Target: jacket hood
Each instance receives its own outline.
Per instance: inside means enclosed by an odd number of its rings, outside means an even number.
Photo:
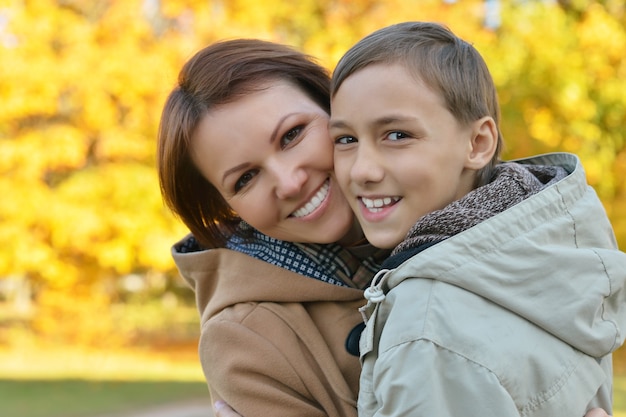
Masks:
[[[190,235],[172,247],[172,255],[180,273],[196,294],[196,304],[204,322],[223,309],[235,304],[250,302],[264,302],[295,303],[329,301],[350,301],[362,298],[363,291],[357,289],[333,285],[286,270],[282,268],[229,249],[213,249],[182,253],[175,249],[190,236]]]
[[[579,350],[594,357],[601,357],[618,348],[624,341],[624,328],[626,324],[626,253],[618,250],[612,228],[604,209],[594,190],[586,184],[585,174],[578,158],[570,154],[550,154],[537,157],[514,161],[523,164],[546,165],[560,165],[570,173],[567,177],[512,207],[444,241],[429,247],[405,262],[387,276],[385,284],[392,288],[405,279],[418,277],[437,280],[458,286],[481,296],[523,317]]]

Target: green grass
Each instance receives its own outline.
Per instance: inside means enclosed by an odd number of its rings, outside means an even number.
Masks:
[[[133,352],[91,352],[73,348],[37,350],[24,349],[19,351],[0,352],[0,417],[90,417],[191,399],[208,399],[208,391],[201,372],[194,345],[188,349],[178,350],[164,354],[156,354],[145,351]],[[614,378],[614,417],[626,417],[626,374],[622,365]]]
[[[206,385],[202,382],[190,381],[122,381],[112,380],[106,381],[74,379],[20,380],[0,379],[0,416],[5,417],[84,417],[119,412],[189,399],[208,398]],[[626,417],[626,376],[615,376],[614,417]]]
[[[86,417],[143,408],[187,399],[208,398],[208,391],[204,382],[165,381],[101,381],[74,379],[42,380],[11,380],[1,379],[0,384],[0,416],[5,417]]]
[[[161,350],[141,349],[122,351],[101,351],[68,346],[60,348],[25,346],[20,349],[0,350],[0,417],[89,417],[192,399],[208,400],[209,396],[197,355],[196,342],[186,346],[170,346]]]
[[[203,382],[165,381],[101,381],[74,379],[42,380],[12,380],[0,379],[0,410],[2,417],[88,417],[102,414],[119,412],[188,399],[207,398],[207,388]],[[626,376],[617,376],[615,382],[614,417],[626,417]]]

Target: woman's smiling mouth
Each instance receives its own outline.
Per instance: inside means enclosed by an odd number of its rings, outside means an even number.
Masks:
[[[330,181],[327,179],[322,186],[314,196],[302,207],[298,209],[291,214],[291,217],[299,218],[304,217],[308,215],[317,209],[325,199],[328,194],[330,186]]]

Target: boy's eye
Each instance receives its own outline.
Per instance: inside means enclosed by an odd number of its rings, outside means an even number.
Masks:
[[[240,177],[239,177],[234,186],[234,191],[237,192],[241,190],[244,187],[257,175],[257,171],[247,171]]]
[[[396,132],[391,132],[388,134],[387,135],[387,139],[393,141],[395,141],[407,138],[409,136],[408,135],[402,132]]]
[[[298,126],[291,129],[284,134],[281,139],[281,147],[285,147],[298,138],[303,128],[302,126]]]
[[[338,145],[339,144],[348,144],[357,142],[357,140],[355,137],[349,136],[342,136],[335,139],[334,143]]]

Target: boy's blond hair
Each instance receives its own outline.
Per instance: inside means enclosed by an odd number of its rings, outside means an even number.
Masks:
[[[487,66],[479,52],[470,44],[456,36],[445,26],[430,22],[406,22],[386,27],[370,34],[353,46],[340,60],[333,74],[331,85],[331,97],[333,97],[345,79],[357,71],[374,64],[401,64],[415,76],[436,92],[442,95],[446,107],[459,122],[466,124],[490,115],[494,120],[498,131],[498,141],[496,150],[492,159],[488,165],[478,172],[476,187],[489,182],[494,166],[498,163],[503,143],[503,139],[499,127],[500,112],[496,88]]]

